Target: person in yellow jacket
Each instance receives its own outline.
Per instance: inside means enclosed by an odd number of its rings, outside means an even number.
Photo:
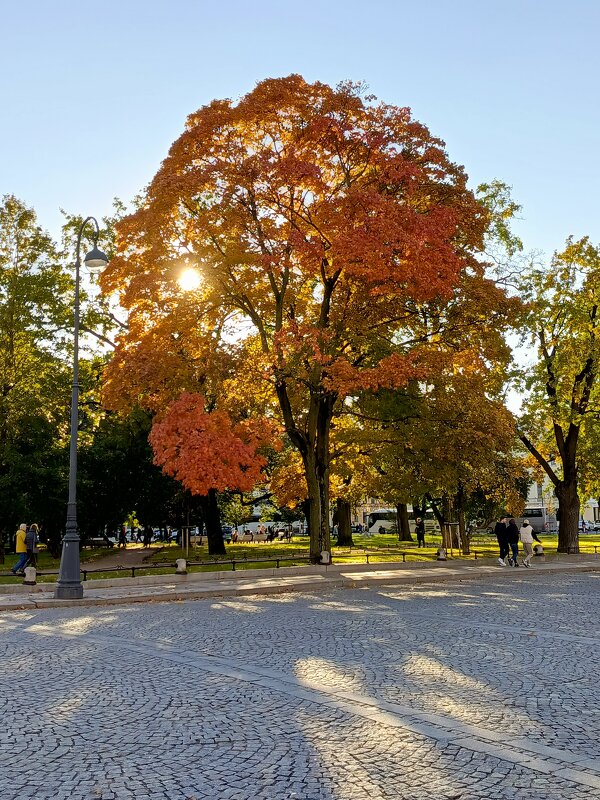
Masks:
[[[22,573],[28,560],[28,556],[25,538],[27,526],[24,522],[20,526],[16,534],[16,538],[15,553],[20,556],[19,561],[13,566],[11,570],[14,576],[18,573]]]

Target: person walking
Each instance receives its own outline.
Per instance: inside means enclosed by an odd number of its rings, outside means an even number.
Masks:
[[[143,531],[143,547],[146,548],[150,546],[153,533],[153,531],[149,524],[145,524]]]
[[[498,560],[501,566],[505,567],[507,564],[506,559],[509,553],[509,548],[507,534],[507,524],[505,518],[499,518],[496,523],[494,531],[497,538],[500,554]]]
[[[36,523],[32,523],[26,531],[25,540],[27,551],[27,560],[26,565],[30,565],[37,569],[37,556],[39,540],[39,530]]]
[[[119,534],[118,548],[123,547],[123,549],[126,549],[127,543],[126,526],[122,523]]]
[[[534,531],[528,520],[525,518],[519,532],[520,540],[522,542],[525,555],[524,561],[523,562],[524,566],[529,568],[531,566],[530,562],[533,555],[533,541],[536,541],[541,544],[541,543]]]
[[[510,518],[506,529],[507,531],[507,539],[512,552],[512,557],[509,557],[509,562],[510,566],[519,567],[518,560],[519,528],[518,529],[514,518]]]
[[[425,525],[423,519],[417,516],[415,529],[417,538],[418,547],[425,547]]]
[[[20,556],[16,564],[12,567],[11,571],[13,575],[20,574],[24,574],[24,568],[28,561],[27,548],[25,538],[26,537],[27,525],[24,523],[19,526],[16,534],[15,549],[15,553]]]

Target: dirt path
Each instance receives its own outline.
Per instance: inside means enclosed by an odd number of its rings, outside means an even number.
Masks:
[[[129,544],[126,549],[119,549],[115,548],[109,551],[106,556],[93,561],[88,562],[89,569],[108,569],[125,568],[140,565],[151,557],[155,553],[161,550],[162,546],[151,546],[146,548]],[[85,569],[85,561],[81,564]]]

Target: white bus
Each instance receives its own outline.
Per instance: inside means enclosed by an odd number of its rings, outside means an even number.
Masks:
[[[559,528],[555,514],[550,514],[544,506],[529,506],[524,509],[523,515],[516,520],[518,527],[522,525],[524,519],[527,519],[536,533],[556,532]]]
[[[378,509],[368,514],[367,521],[367,529],[370,534],[383,533],[397,533],[397,514],[395,509]]]
[[[367,529],[370,534],[385,533],[397,533],[397,513],[395,509],[383,508],[374,511],[369,514],[367,518]],[[439,531],[439,527],[432,512],[428,511],[424,518],[426,532],[432,532]],[[409,522],[409,526],[411,533],[415,534],[416,523],[414,514],[412,510],[412,506],[408,505]]]

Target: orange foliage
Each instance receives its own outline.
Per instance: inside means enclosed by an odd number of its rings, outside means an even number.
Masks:
[[[345,399],[362,391],[404,386],[411,380],[426,380],[426,369],[436,367],[436,351],[445,336],[447,357],[473,345],[487,358],[485,338],[473,329],[489,329],[489,306],[502,305],[505,296],[487,291],[478,259],[490,215],[469,190],[464,170],[448,158],[443,143],[412,118],[408,109],[363,100],[356,86],[347,84],[334,88],[293,75],[263,81],[237,103],[219,99],[194,112],[154,178],[139,209],[118,224],[118,252],[101,279],[105,290],[118,293],[131,326],[108,370],[109,388],[123,386],[130,366],[136,390],[158,409],[178,387],[211,396],[218,407],[261,414],[269,403],[277,404],[290,441],[302,457],[311,509],[311,556],[319,553],[317,536],[329,537],[327,479],[330,455],[330,423],[343,409]],[[189,304],[182,297],[174,277],[183,264],[199,269],[204,281]],[[176,368],[175,378],[166,374],[177,359],[198,353],[197,371]],[[470,282],[468,296],[482,295],[481,309],[460,302],[460,293]],[[156,389],[146,355],[154,347],[160,386]],[[162,329],[154,341],[148,338],[148,328],[155,324]],[[220,359],[229,346],[234,355],[224,366]],[[496,326],[499,334],[507,316],[501,310]]]
[[[207,495],[210,490],[236,489],[242,491],[250,491],[261,478],[266,459],[259,451],[267,445],[278,446],[278,438],[275,426],[266,419],[242,421],[234,424],[228,414],[218,410],[211,413],[205,412],[205,399],[202,395],[185,393],[169,407],[162,419],[154,423],[150,436],[150,441],[155,453],[155,463],[163,468],[166,473],[176,478],[194,494]]]
[[[121,301],[134,319],[154,307],[162,310],[171,291],[173,270],[183,259],[203,271],[205,303],[247,321],[267,357],[257,376],[278,380],[290,373],[314,387],[343,395],[362,387],[398,385],[417,375],[399,354],[391,367],[376,345],[388,343],[398,330],[409,330],[416,313],[414,302],[449,301],[465,267],[474,264],[473,255],[481,246],[488,215],[466,187],[466,175],[444,154],[443,143],[410,117],[409,109],[365,103],[351,84],[335,90],[322,83],[308,84],[298,75],[264,81],[238,103],[216,100],[190,116],[184,133],[174,144],[150,186],[144,205],[119,225],[119,251],[103,277],[104,288],[121,293]]]

